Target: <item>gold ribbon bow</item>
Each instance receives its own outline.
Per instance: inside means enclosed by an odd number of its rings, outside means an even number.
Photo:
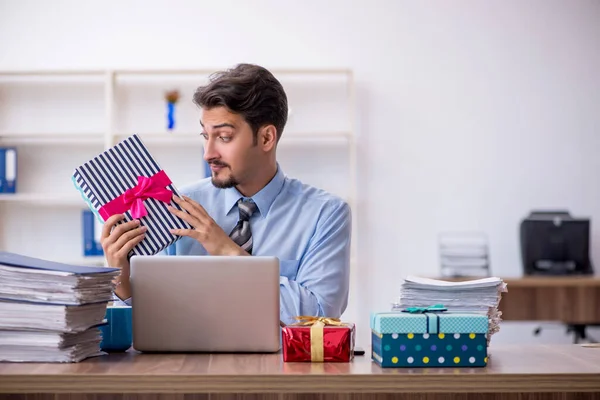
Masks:
[[[299,321],[292,325],[301,326],[310,326],[311,352],[311,361],[316,362],[323,362],[324,358],[324,348],[323,329],[325,325],[342,326],[346,325],[337,318],[320,317],[310,316],[298,316],[294,318]]]

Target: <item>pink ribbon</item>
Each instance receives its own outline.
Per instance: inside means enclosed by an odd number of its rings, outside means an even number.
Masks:
[[[171,190],[165,188],[172,183],[164,171],[161,171],[149,178],[144,176],[138,176],[138,183],[135,187],[128,189],[120,196],[112,200],[100,208],[99,212],[105,222],[110,216],[131,211],[132,218],[137,219],[147,215],[147,211],[143,202],[149,198],[153,198],[166,203],[170,203],[173,194]]]

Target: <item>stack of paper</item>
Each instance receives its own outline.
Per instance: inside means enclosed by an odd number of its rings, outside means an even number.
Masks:
[[[99,347],[101,339],[100,330],[95,327],[81,332],[69,333],[64,333],[53,331],[18,331],[0,330],[0,361],[27,362],[78,362],[89,357],[100,354]]]
[[[0,361],[37,362],[78,362],[88,357],[100,354],[101,333],[97,326],[103,323],[107,304],[112,298],[113,285],[112,281],[118,273],[118,269],[113,268],[74,266],[37,259],[12,253],[0,252]]]
[[[494,277],[472,280],[452,282],[412,276],[408,276],[401,286],[400,296],[397,302],[393,304],[393,310],[403,310],[409,307],[427,307],[437,304],[442,304],[451,312],[479,313],[489,317],[488,344],[492,335],[498,331],[501,318],[501,313],[498,308],[502,293],[507,291],[506,284],[502,279]]]

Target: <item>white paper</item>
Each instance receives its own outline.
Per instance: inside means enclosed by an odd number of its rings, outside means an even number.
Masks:
[[[392,304],[392,310],[399,311],[411,307],[427,307],[437,304],[443,304],[449,312],[475,313],[487,316],[489,321],[488,336],[488,344],[493,334],[500,330],[501,314],[498,308],[502,293],[507,291],[507,287],[501,278],[493,277],[463,281],[446,281],[414,276],[408,276],[401,285],[400,294],[397,301]]]

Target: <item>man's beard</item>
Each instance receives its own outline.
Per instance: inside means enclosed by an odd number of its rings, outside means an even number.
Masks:
[[[223,189],[225,189],[235,187],[239,185],[239,183],[236,179],[236,178],[232,176],[225,180],[218,180],[213,176],[211,180],[213,185],[218,188]]]
[[[224,180],[217,180],[214,175],[213,175],[211,180],[213,185],[216,187],[221,189],[225,189],[235,187],[239,185],[239,183],[235,177],[231,175],[228,179]],[[227,164],[216,161],[210,162],[211,165],[221,166],[222,167],[231,169]]]

